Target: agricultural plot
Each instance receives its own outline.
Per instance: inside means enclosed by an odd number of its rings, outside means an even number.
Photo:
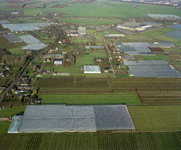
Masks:
[[[10,43],[21,42],[22,40],[22,39],[18,37],[14,34],[7,34],[3,35]]]
[[[181,105],[174,105],[172,106],[128,106],[128,109],[132,118],[134,124],[137,131],[149,131],[147,132],[156,131],[180,131],[181,128],[179,124],[181,124],[181,119],[180,121],[181,113]]]
[[[141,79],[110,79],[111,84],[112,86],[112,90],[115,92],[119,92],[123,93],[127,92],[136,92],[136,91],[140,93],[165,93],[169,92],[176,93],[181,91],[181,79],[171,78],[164,78],[160,79],[154,78],[144,79],[145,78]]]
[[[79,18],[61,18],[61,22],[71,23],[71,24],[86,25],[101,25],[112,24],[116,23],[120,22],[118,23],[122,22],[122,20],[112,19],[95,19],[81,18],[83,19]]]
[[[75,66],[80,66],[89,65],[93,65],[94,63],[93,64],[93,59],[89,58],[91,59],[83,58],[77,58],[76,61]]]
[[[140,94],[141,101],[142,101],[144,105],[177,105],[181,104],[181,95],[177,94]]]
[[[40,79],[37,86],[38,86],[39,90],[39,94],[54,94],[79,93],[102,93],[109,92],[110,90],[109,86],[108,81],[107,79],[90,79],[84,80],[84,78],[80,78],[81,80],[82,81],[75,79],[77,78],[69,77],[67,78],[63,77],[65,78],[53,79]]]
[[[75,94],[63,95],[65,94],[59,95],[41,95],[40,93],[39,98],[43,99],[42,100],[42,103],[45,104],[59,104],[76,105],[87,105],[87,104],[91,105],[96,104],[118,104],[135,105],[141,105],[141,103],[137,95],[135,94],[90,94],[84,94],[78,95],[80,94]]]
[[[112,133],[108,134],[100,133],[101,134],[95,133],[90,134],[86,133],[74,133],[68,134],[62,133],[57,134],[57,133],[52,134],[46,133],[48,134],[4,134],[1,136],[0,145],[0,149],[2,150],[6,150],[7,148],[10,150],[25,149],[29,150],[31,149],[40,150],[47,149],[51,150],[58,149],[65,150],[69,149],[80,150],[106,150],[115,149],[113,150],[120,149],[154,149],[161,150],[166,149],[173,150],[180,149],[181,145],[180,134],[178,133]]]
[[[11,81],[11,79],[0,79],[0,87],[3,86],[8,86],[8,85]]]
[[[146,60],[146,58],[152,60],[147,60],[129,61],[125,61],[124,59],[124,64],[128,66],[129,70],[133,73],[135,77],[181,77],[181,75],[175,69],[170,67],[167,63],[166,61],[162,60],[153,60],[152,58],[156,57],[154,56],[144,56]],[[165,59],[165,57],[163,56],[157,56],[160,57]]]
[[[24,46],[27,44],[24,42],[11,43],[1,35],[0,36],[0,47],[3,48],[8,49],[20,47]]]
[[[175,38],[180,39],[181,39],[181,31],[179,31],[175,30],[175,31],[170,32],[163,34],[163,35]]]
[[[172,28],[173,28],[181,30],[181,24],[179,24],[170,26]]]

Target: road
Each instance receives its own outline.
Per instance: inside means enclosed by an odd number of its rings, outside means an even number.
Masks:
[[[20,80],[22,76],[26,74],[26,73],[29,68],[29,64],[34,62],[36,58],[37,58],[39,54],[41,54],[46,51],[50,49],[50,47],[51,47],[58,43],[58,41],[62,39],[65,35],[65,34],[66,33],[63,32],[59,33],[59,35],[55,42],[45,48],[38,52],[26,66],[27,67],[23,69],[25,70],[21,73],[22,74],[18,76],[16,80],[12,82],[8,88],[0,95],[0,101],[3,99],[6,94],[7,93],[13,88],[16,83]]]
[[[108,48],[107,44],[104,40],[104,39],[103,37],[103,41],[107,49],[109,56],[109,61],[111,65],[111,68],[114,74],[115,74],[115,73],[112,63],[112,59],[109,48]]]

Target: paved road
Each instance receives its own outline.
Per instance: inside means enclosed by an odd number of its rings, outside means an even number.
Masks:
[[[59,35],[55,42],[50,45],[37,53],[31,61],[29,62],[21,75],[17,77],[17,79],[11,83],[11,84],[0,96],[0,101],[3,99],[7,92],[8,93],[11,89],[11,88],[15,87],[14,86],[20,79],[25,73],[26,75],[26,72],[29,68],[29,64],[34,62],[36,58],[37,58],[39,54],[41,54],[46,51],[50,49],[49,48],[58,43],[59,40],[65,36],[65,33],[61,32],[60,34],[59,32]]]

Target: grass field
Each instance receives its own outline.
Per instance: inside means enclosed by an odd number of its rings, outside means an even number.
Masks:
[[[169,32],[176,30],[172,28],[160,28],[158,29],[157,29],[145,32],[139,34],[146,36],[155,38],[155,37],[163,34]]]
[[[161,48],[166,52],[180,52],[181,50],[180,50],[177,48]]]
[[[80,66],[89,65],[93,65],[94,63],[93,64],[93,59],[89,58],[91,59],[81,58],[77,58],[76,61],[75,66]]]
[[[173,106],[128,106],[128,109],[129,111],[134,124],[137,131],[176,131],[180,131],[181,129],[181,125],[180,127],[181,121],[181,107],[180,105],[177,105]]]
[[[19,56],[23,56],[24,54],[24,50],[20,48],[11,48],[13,49],[8,49],[8,50],[12,55]]]
[[[1,150],[15,150],[20,149],[24,150],[24,149],[28,150],[32,149],[37,150],[60,150],[58,149],[65,150],[119,150],[138,150],[136,149],[143,150],[151,149],[160,150],[179,150],[181,146],[180,133],[111,133],[107,134],[103,133],[67,133],[69,134],[61,133],[54,133],[52,134],[49,133],[45,134],[1,134],[0,147]]]
[[[98,73],[94,74],[84,73],[71,73],[70,76],[75,77],[81,77],[94,78],[108,78],[108,76],[111,78],[116,78],[115,74],[111,73]]]
[[[157,36],[154,38],[160,40],[174,43],[175,42],[180,41],[180,39],[175,38],[167,36],[161,35]]]
[[[170,59],[166,56],[143,56],[144,60],[168,60]]]
[[[13,116],[23,111],[24,112],[26,106],[14,106],[11,108],[6,107],[5,109],[1,110],[0,117],[4,117],[4,116],[8,117],[9,116]]]
[[[107,52],[87,52],[90,54],[86,55],[84,55],[80,58],[88,58],[101,57],[108,57],[106,53]]]
[[[59,103],[74,104],[105,104],[118,104],[123,103],[127,105],[141,105],[141,103],[137,95],[135,94],[103,94],[91,95],[87,94],[79,95],[74,94],[72,95],[39,95],[39,98],[42,98],[43,102],[43,104],[50,103],[55,104]]]
[[[103,19],[89,18],[91,19],[85,18],[61,18],[61,22],[71,23],[71,24],[86,25],[102,25],[109,24],[120,23],[123,21],[119,19],[118,20],[116,19]],[[60,20],[60,18],[57,19]]]

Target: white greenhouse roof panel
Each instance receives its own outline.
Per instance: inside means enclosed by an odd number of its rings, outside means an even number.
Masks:
[[[1,19],[0,24],[12,24],[7,20],[2,20]]]
[[[7,34],[3,35],[10,43],[18,42],[22,41],[22,39],[14,34],[12,32],[11,34]]]
[[[63,105],[28,105],[22,118],[18,120],[13,119],[16,123],[12,121],[9,129],[10,133],[33,133],[56,132],[95,132],[101,130],[135,130],[135,128],[128,110],[126,105],[74,105],[76,106],[70,105],[71,106]]]
[[[34,44],[28,45],[24,47],[22,47],[22,49],[35,50],[39,50],[47,46],[46,44],[42,43],[38,43]]]
[[[152,18],[157,19],[164,19],[177,20],[177,19],[180,20],[181,18],[178,16],[174,15],[160,14],[146,14]]]
[[[1,25],[5,28],[9,28],[12,32],[21,31],[27,31],[38,30],[42,28],[40,27],[46,27],[51,25],[52,24],[54,23],[22,23],[20,24],[3,24]]]
[[[93,66],[89,65],[85,65],[84,68],[84,73],[101,73],[100,67],[99,66],[91,65]]]
[[[125,37],[125,35],[123,34],[108,34],[109,37]]]
[[[32,44],[41,43],[41,41],[31,35],[26,35],[22,36],[19,36],[24,42],[28,44]]]
[[[14,116],[12,119],[12,121],[8,130],[8,133],[18,133],[20,129],[22,121],[23,121],[23,116]]]

